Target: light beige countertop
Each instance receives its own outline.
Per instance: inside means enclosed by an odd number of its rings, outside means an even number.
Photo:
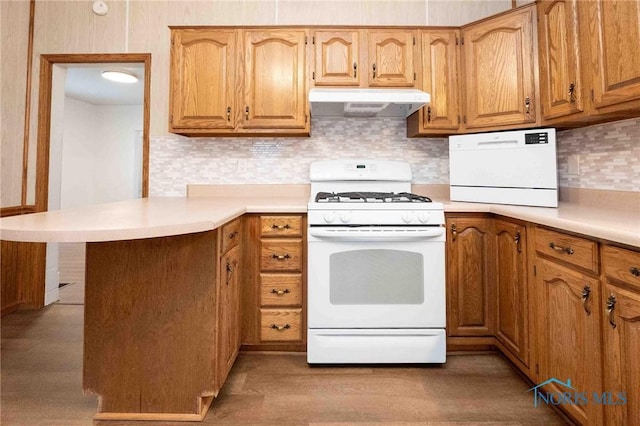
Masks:
[[[237,197],[227,196],[166,197],[131,200],[93,206],[10,217],[0,219],[0,238],[4,240],[35,242],[95,242],[159,237],[213,230],[232,219],[246,213],[303,213],[307,212],[308,194],[303,191],[294,196],[286,197],[274,194],[257,197],[247,193]],[[463,212],[486,212],[534,223],[640,248],[640,205],[616,209],[571,202],[561,202],[558,209],[536,207],[454,202],[434,197],[434,201],[443,201],[446,213]]]
[[[206,197],[201,198],[165,197],[130,200],[55,211],[8,217],[0,219],[0,239],[13,241],[36,242],[92,242],[137,239],[185,234],[212,230],[245,213],[305,213],[307,209],[308,197]]]
[[[444,201],[445,213],[464,212],[485,212],[530,222],[601,239],[628,245],[640,248],[640,212],[630,209],[620,209],[602,208],[572,203],[560,202],[558,208],[535,207],[493,204],[471,203]]]

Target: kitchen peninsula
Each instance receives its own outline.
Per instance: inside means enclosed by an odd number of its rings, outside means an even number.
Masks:
[[[216,335],[222,331],[217,328],[216,289],[222,273],[219,261],[222,226],[247,213],[306,213],[308,195],[299,195],[294,197],[241,197],[153,198],[119,202],[82,208],[11,217],[0,220],[0,236],[3,240],[42,242],[87,242],[87,260],[83,388],[101,396],[96,419],[143,420],[201,420],[223,383],[216,371]],[[633,248],[640,248],[640,217],[637,210],[615,210],[562,202],[558,209],[445,202],[445,212],[486,213],[541,225]]]
[[[222,225],[246,213],[306,212],[307,197],[253,198],[162,198],[142,199],[7,218],[1,221],[1,238],[5,240],[43,242],[87,242],[86,261],[83,389],[101,396],[95,420],[202,420],[224,381],[218,361],[218,334],[225,332],[218,327],[218,310],[219,285],[226,272],[219,270]],[[237,355],[238,347],[230,353]]]

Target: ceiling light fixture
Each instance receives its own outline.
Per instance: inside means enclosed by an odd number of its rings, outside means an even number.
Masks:
[[[106,79],[113,81],[124,83],[135,83],[138,81],[138,77],[134,73],[124,70],[119,70],[111,69],[102,71],[101,76]]]

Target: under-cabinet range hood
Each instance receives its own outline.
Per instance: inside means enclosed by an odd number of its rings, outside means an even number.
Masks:
[[[317,117],[326,116],[351,117],[407,117],[430,102],[430,94],[417,89],[392,88],[386,89],[358,88],[314,88],[309,91],[309,99],[312,116]]]

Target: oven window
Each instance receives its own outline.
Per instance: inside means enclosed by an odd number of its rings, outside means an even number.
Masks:
[[[335,253],[330,255],[330,303],[336,305],[410,304],[424,304],[424,260],[422,254],[408,251],[383,249],[364,249]]]

